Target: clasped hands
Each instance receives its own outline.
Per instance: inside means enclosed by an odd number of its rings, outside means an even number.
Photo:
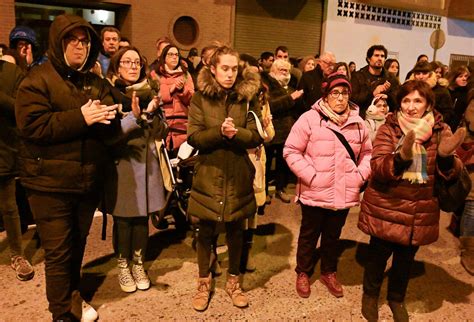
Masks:
[[[447,157],[453,155],[456,150],[462,143],[466,134],[466,128],[461,128],[457,129],[453,135],[449,128],[442,129],[440,136],[440,140],[438,143],[438,147],[437,151],[439,156],[443,157]],[[400,152],[400,156],[403,160],[407,161],[413,159],[413,145],[415,142],[416,137],[415,133],[412,129],[406,135],[401,147]]]
[[[232,139],[236,134],[238,130],[238,128],[237,130],[233,121],[233,118],[227,116],[221,126],[221,134],[229,139]]]

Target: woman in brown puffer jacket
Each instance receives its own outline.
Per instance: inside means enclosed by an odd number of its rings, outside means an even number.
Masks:
[[[440,209],[434,191],[435,176],[450,180],[459,176],[463,164],[453,153],[462,142],[465,135],[465,129],[459,129],[453,136],[448,125],[442,122],[441,114],[434,110],[434,95],[429,85],[425,81],[407,81],[400,89],[397,98],[399,109],[393,114],[389,114],[385,124],[380,127],[374,142],[371,164],[372,176],[362,202],[358,226],[361,230],[370,235],[369,256],[364,272],[362,308],[362,315],[370,321],[375,321],[378,317],[378,299],[386,265],[388,259],[393,254],[392,268],[389,273],[387,298],[395,321],[408,321],[408,314],[403,303],[409,279],[410,269],[419,246],[432,243],[438,239]]]

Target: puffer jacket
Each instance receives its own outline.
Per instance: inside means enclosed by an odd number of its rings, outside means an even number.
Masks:
[[[172,147],[176,151],[185,140],[186,142],[187,122],[188,111],[191,99],[194,93],[194,84],[191,75],[188,73],[179,72],[172,74],[168,74],[163,70],[162,75],[158,77],[160,85],[160,92],[163,104],[163,108],[169,127],[169,133],[167,139],[167,147],[171,146],[169,141],[172,141]],[[177,90],[170,94],[170,88],[180,76],[186,80],[183,88],[181,91]]]
[[[238,79],[232,89],[226,90],[219,85],[208,68],[202,68],[198,77],[198,91],[193,96],[189,111],[188,136],[188,143],[199,150],[199,155],[194,170],[193,184],[188,206],[188,214],[204,220],[223,222],[228,222],[251,216],[256,213],[256,203],[253,187],[255,169],[248,156],[247,149],[256,147],[264,141],[259,135],[254,117],[247,113],[247,101],[251,109],[260,117],[260,108],[256,97],[260,84],[259,74],[244,70],[242,79]],[[232,117],[238,132],[231,140],[221,135],[221,126],[226,117]]]
[[[372,175],[362,200],[358,226],[363,232],[381,239],[400,244],[418,246],[432,243],[437,240],[439,232],[439,221],[440,211],[437,198],[434,191],[435,174],[448,180],[458,177],[461,170],[462,164],[458,157],[443,158],[437,157],[438,135],[442,129],[449,126],[442,122],[442,115],[435,110],[435,120],[432,137],[422,145],[426,150],[426,156],[428,180],[426,184],[412,184],[406,180],[402,180],[403,171],[409,167],[410,163],[402,160],[396,150],[403,133],[399,125],[395,114],[389,114],[384,125],[379,130],[375,140],[371,163]]]
[[[322,98],[313,105],[311,110],[304,113],[295,123],[285,144],[283,155],[289,167],[298,178],[296,190],[296,199],[307,206],[315,206],[334,210],[350,208],[359,204],[360,189],[368,178],[370,174],[370,160],[372,147],[368,131],[363,120],[359,115],[358,107],[351,103],[349,117],[345,124],[339,127],[320,113]],[[353,161],[342,143],[331,129],[333,129],[345,136],[358,160],[357,166]]]
[[[0,177],[11,177],[17,175],[17,160],[18,132],[16,126],[14,108],[15,100],[18,88],[24,75],[20,67],[5,61],[0,60]]]
[[[95,63],[101,45],[98,37],[91,25],[79,16],[63,15],[57,17],[50,27],[48,56],[50,60],[31,70],[22,83],[19,89],[15,106],[16,119],[22,141],[20,148],[20,178],[23,185],[30,189],[49,192],[86,193],[95,187],[106,158],[105,147],[101,139],[111,137],[118,129],[118,123],[113,121],[111,125],[97,124],[87,126],[80,108],[90,99],[101,99],[101,104],[112,105],[113,101],[108,83],[89,71]],[[64,60],[63,39],[67,33],[77,27],[85,28],[90,36],[91,44],[88,57],[81,71],[70,68]]]
[[[274,78],[269,74],[264,72],[262,75],[262,81],[268,88],[268,101],[272,115],[272,120],[275,132],[273,140],[268,143],[268,145],[279,144],[284,144],[294,123],[295,117],[295,102],[291,97],[291,93],[295,90],[290,87],[285,88]]]

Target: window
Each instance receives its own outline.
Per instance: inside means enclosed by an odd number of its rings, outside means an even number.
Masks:
[[[173,26],[173,35],[176,40],[182,45],[189,46],[195,43],[198,37],[199,29],[198,25],[195,19],[189,16],[180,16],[175,22]]]

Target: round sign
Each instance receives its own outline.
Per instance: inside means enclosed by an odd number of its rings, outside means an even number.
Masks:
[[[445,34],[441,29],[438,29],[434,30],[430,37],[430,44],[432,48],[436,50],[442,48],[444,45],[446,40],[445,35]]]

